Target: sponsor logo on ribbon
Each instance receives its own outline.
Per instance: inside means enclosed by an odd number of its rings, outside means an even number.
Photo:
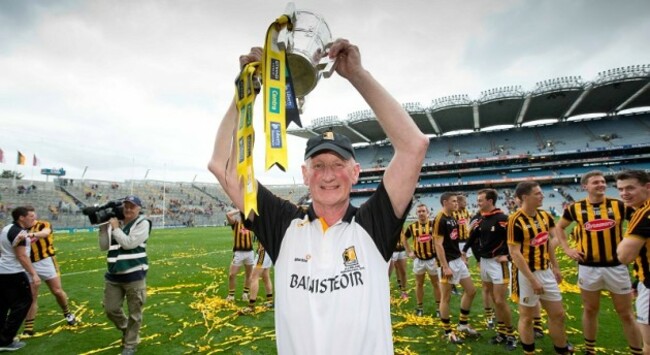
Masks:
[[[270,88],[270,94],[269,111],[276,114],[280,112],[280,90],[277,88]]]
[[[279,60],[274,58],[271,58],[270,74],[270,78],[274,80],[280,80],[280,64],[281,64]]]
[[[270,127],[271,147],[274,148],[282,148],[283,144],[282,143],[281,128],[281,124],[277,122],[272,122],[271,121],[269,129]]]

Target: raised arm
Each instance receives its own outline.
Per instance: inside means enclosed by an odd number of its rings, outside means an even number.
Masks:
[[[208,168],[218,180],[221,186],[232,201],[239,210],[243,210],[243,197],[241,184],[238,180],[236,168],[236,145],[232,143],[235,142],[238,117],[238,111],[234,99],[233,99],[222,120],[219,126],[215,140],[212,156],[208,164]],[[241,67],[251,62],[258,61],[262,58],[262,49],[258,47],[254,47],[248,55],[243,55],[239,58]]]
[[[370,73],[362,67],[359,49],[346,40],[338,39],[332,46],[329,54],[331,58],[337,57],[337,73],[348,80],[357,90],[369,105],[394,148],[395,154],[385,172],[383,181],[391,201],[392,206],[397,217],[402,217],[412,198],[429,142],[427,137],[419,130],[410,116],[402,107]]]

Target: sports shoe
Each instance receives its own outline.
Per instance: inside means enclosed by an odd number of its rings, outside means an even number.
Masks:
[[[134,348],[125,348],[127,347],[123,348],[121,355],[134,355],[136,351],[136,349]]]
[[[75,315],[71,313],[69,313],[65,315],[65,319],[69,326],[70,325],[75,325],[77,322]]]
[[[400,297],[401,299],[406,300],[409,298],[407,293],[403,291],[402,290]]]
[[[513,336],[507,336],[506,338],[506,342],[505,347],[507,351],[513,351],[517,349],[517,341],[515,337]]]
[[[32,330],[24,330],[22,334],[23,337],[29,337],[34,335],[36,333]]]
[[[489,318],[487,321],[487,326],[489,329],[493,329],[495,325],[494,320],[494,318]]]
[[[451,333],[446,334],[446,336],[449,342],[453,344],[463,344],[463,340],[459,337],[453,332],[449,332]]]
[[[441,314],[439,310],[436,310],[436,311],[435,315],[436,313],[436,318],[441,318]]]
[[[542,330],[534,329],[534,337],[537,339],[543,338],[544,336],[544,334]]]
[[[476,338],[480,337],[480,333],[475,330],[468,325],[464,324],[458,326],[458,331],[462,333],[467,336],[471,337]]]
[[[18,350],[22,348],[26,345],[26,343],[21,341],[16,341],[14,340],[13,342],[9,344],[4,346],[0,346],[0,351],[14,351]]]
[[[452,288],[451,293],[454,295],[459,295],[461,294],[458,290],[456,286],[457,285],[452,285]]]
[[[247,302],[249,301],[249,294],[247,293],[243,293],[242,296],[242,301]]]
[[[416,309],[415,311],[415,315],[418,316],[422,317],[423,315],[423,309]]]
[[[234,297],[233,295],[229,295],[226,297],[226,301],[228,302],[232,302],[234,301]]]
[[[266,308],[273,309],[274,307],[274,302],[272,301],[268,301],[264,303],[264,305]]]
[[[501,335],[502,334],[497,334],[497,335],[492,337],[490,340],[490,344],[497,345],[502,344],[506,342],[507,338]]]

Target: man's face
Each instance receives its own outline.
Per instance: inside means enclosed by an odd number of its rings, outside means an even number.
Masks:
[[[353,158],[346,160],[331,151],[327,151],[309,158],[302,167],[303,178],[305,185],[309,188],[314,205],[333,206],[344,203],[348,204],[351,188],[358,180],[360,168]]]
[[[607,187],[606,182],[604,177],[596,175],[597,176],[592,176],[588,179],[586,184],[582,186],[586,192],[591,196],[596,197],[600,197],[604,196]]]
[[[458,210],[458,203],[457,196],[451,196],[445,201],[443,201],[443,207],[449,211],[453,212]]]
[[[124,210],[125,222],[128,222],[133,220],[138,217],[139,214],[141,209],[139,206],[133,203],[129,202],[124,202]]]
[[[429,211],[427,207],[425,206],[419,206],[416,211],[418,219],[420,223],[425,223],[428,219],[429,215]]]
[[[530,194],[522,196],[523,201],[521,202],[525,203],[532,208],[538,208],[542,206],[544,197],[543,193],[540,187],[539,186],[535,186],[530,193]]]
[[[633,179],[617,180],[616,182],[618,191],[621,198],[627,206],[634,207],[639,207],[647,201],[650,196],[650,183],[644,185],[640,183],[637,179],[631,178]]]
[[[26,229],[33,227],[36,221],[37,217],[36,213],[33,211],[29,211],[26,216],[21,216],[19,217],[19,221],[22,227]]]
[[[481,212],[486,212],[484,213],[490,212],[493,208],[493,204],[492,206],[491,200],[488,200],[485,193],[482,193],[478,195],[477,200],[477,204]]]
[[[467,204],[466,198],[463,196],[458,196],[457,199],[458,210],[461,210],[465,208]]]

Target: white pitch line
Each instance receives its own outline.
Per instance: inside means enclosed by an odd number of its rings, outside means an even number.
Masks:
[[[171,260],[189,258],[198,256],[202,256],[219,253],[220,254],[230,252],[232,251],[228,249],[226,250],[221,250],[199,254],[194,254],[186,256],[181,256],[170,258],[164,259],[167,260]],[[100,268],[102,269],[83,270],[85,271],[72,272],[61,274],[61,277],[66,276],[72,276],[81,274],[85,274],[92,273],[105,270],[105,268]]]

